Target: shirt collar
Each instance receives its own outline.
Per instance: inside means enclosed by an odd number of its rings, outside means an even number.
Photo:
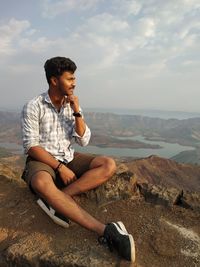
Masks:
[[[48,92],[47,90],[44,94],[44,98],[45,102],[52,104],[52,102],[48,93]]]
[[[44,94],[44,101],[52,105],[53,106],[54,106],[50,98],[48,91],[47,90]],[[63,104],[63,108],[66,108],[64,107],[71,105],[65,101]]]

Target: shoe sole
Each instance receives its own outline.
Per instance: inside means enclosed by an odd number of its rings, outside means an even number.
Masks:
[[[116,223],[112,223],[115,225],[117,229],[120,233],[120,234],[124,235],[128,235],[130,243],[131,249],[131,262],[135,262],[135,243],[132,235],[128,233],[124,225],[121,221],[120,221]]]
[[[131,262],[135,262],[135,243],[132,235],[131,234],[127,235],[129,236],[129,240],[131,245]]]
[[[65,228],[68,228],[69,226],[70,225],[66,222],[65,222],[57,217],[54,216],[46,206],[41,200],[42,199],[38,199],[37,202],[37,203],[46,214],[57,224]]]
[[[126,229],[124,224],[122,223],[124,222],[119,221],[115,223],[121,228],[121,230],[127,234],[128,234],[128,231]]]

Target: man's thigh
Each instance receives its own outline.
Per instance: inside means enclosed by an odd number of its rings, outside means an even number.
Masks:
[[[32,178],[37,172],[44,171],[50,174],[52,178],[54,181],[54,183],[56,179],[56,175],[54,170],[48,165],[39,161],[37,161],[28,157],[26,161],[26,164],[22,175],[22,179],[27,183],[30,189],[33,193],[35,193],[31,185],[31,180]]]
[[[95,156],[90,154],[86,154],[75,152],[74,157],[74,158],[71,162],[67,164],[67,167],[73,171],[79,179],[79,177],[80,177],[86,172],[90,169],[90,165],[92,161],[95,157]]]

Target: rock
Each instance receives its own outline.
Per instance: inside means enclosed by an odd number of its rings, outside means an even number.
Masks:
[[[1,241],[0,245],[6,238],[7,240],[8,234],[8,232],[6,231],[7,230],[2,228],[0,234],[0,243]]]
[[[12,266],[35,267],[35,266],[48,267],[53,267],[78,266],[82,267],[105,266],[114,266],[112,254],[109,260],[106,252],[96,244],[91,247],[88,244],[84,246],[68,244],[66,242],[66,247],[59,248],[52,250],[51,245],[52,240],[46,235],[38,233],[33,233],[20,239],[15,243],[8,247],[6,254],[6,260],[7,266],[11,266],[10,264],[12,261]]]
[[[147,183],[137,183],[140,192],[146,201],[154,204],[155,205],[162,205],[166,206],[171,207],[174,205],[178,205],[184,208],[191,209],[195,211],[200,211],[200,193],[196,192],[184,191],[177,188],[171,187],[171,188],[158,185],[155,185]]]
[[[136,267],[161,267],[200,266],[200,230],[199,193],[191,192],[167,186],[138,182],[137,173],[130,170],[123,164],[119,163],[116,174],[105,184],[76,199],[80,205],[95,217],[104,223],[122,220],[128,232],[132,234],[136,245],[136,263],[132,264],[120,258],[115,251],[111,252],[105,247],[99,245],[96,234],[85,229],[73,223],[66,229],[55,224],[37,205],[35,197],[29,191],[26,185],[22,182],[1,176],[0,183],[0,267],[69,267],[73,266],[80,267],[112,267],[119,266],[124,267],[129,266]],[[165,208],[173,205],[173,208]]]
[[[103,205],[105,204],[113,201],[126,199],[131,198],[135,195],[137,190],[136,183],[136,179],[132,172],[128,171],[121,171],[117,173],[119,174],[114,175],[106,184],[102,185],[96,189],[93,190],[84,194],[88,199],[90,199],[95,200],[98,205]]]
[[[34,233],[32,234],[24,237],[20,239],[15,243],[8,247],[6,255],[6,260],[8,263],[12,261],[13,265],[26,267],[33,267],[37,265],[38,259],[41,255],[45,253],[49,248],[48,243],[49,245],[49,241],[47,236],[38,233]]]
[[[130,170],[128,168],[125,164],[121,163],[119,163],[117,166],[116,175],[120,175],[120,174]]]
[[[183,194],[179,202],[180,206],[182,206],[182,207],[191,209],[195,211],[200,211],[200,193],[196,192],[183,191]]]
[[[144,197],[147,202],[150,202],[156,205],[172,206],[177,203],[180,198],[183,192],[176,188],[169,188],[163,187],[159,185],[155,185],[146,183],[143,184],[138,184],[139,189],[141,193]]]

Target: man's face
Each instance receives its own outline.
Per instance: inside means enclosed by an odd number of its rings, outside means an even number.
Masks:
[[[57,78],[57,87],[59,91],[62,95],[73,95],[73,92],[75,88],[76,82],[75,76],[74,73],[68,72],[67,71],[62,74],[62,75]]]

